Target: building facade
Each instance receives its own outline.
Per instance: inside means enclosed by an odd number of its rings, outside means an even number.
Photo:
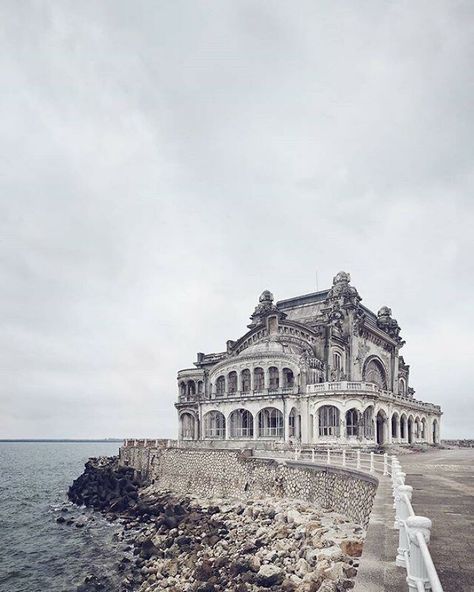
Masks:
[[[409,379],[410,369],[399,352],[404,344],[397,321],[392,317],[390,308],[384,306],[375,314],[363,305],[355,287],[351,286],[349,273],[341,272],[334,277],[332,289],[280,301],[275,304],[272,293],[264,290],[251,317],[247,332],[236,341],[227,341],[226,350],[218,353],[198,353],[194,367],[178,371],[178,392],[179,440],[233,441],[240,446],[252,446],[278,442],[296,445],[374,446],[393,443],[410,444],[417,442],[439,444],[441,412],[440,406],[416,400]]]

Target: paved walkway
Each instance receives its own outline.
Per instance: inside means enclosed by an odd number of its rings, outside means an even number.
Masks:
[[[423,453],[400,455],[399,459],[406,475],[406,483],[413,487],[412,505],[416,514],[426,516],[432,520],[433,524],[430,547],[432,557],[445,592],[474,592],[474,449],[456,449],[452,450],[435,450]]]

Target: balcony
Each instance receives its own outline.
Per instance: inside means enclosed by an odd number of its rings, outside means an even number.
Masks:
[[[344,394],[346,392],[353,394],[357,392],[363,393],[378,394],[381,389],[373,383],[363,382],[339,381],[337,382],[327,382],[307,385],[306,390],[307,394],[331,394],[335,392]]]
[[[306,395],[330,396],[335,394],[344,396],[362,394],[374,396],[381,399],[402,404],[415,409],[430,411],[437,413],[440,412],[440,407],[431,403],[420,401],[408,395],[396,394],[390,391],[382,389],[373,383],[360,381],[356,382],[348,381],[339,381],[337,382],[327,382],[307,385],[306,390]]]
[[[298,394],[299,390],[297,385],[292,386],[273,388],[260,388],[247,391],[217,392],[211,394],[209,398],[212,400],[216,399],[219,400],[232,400],[250,397],[265,397]]]

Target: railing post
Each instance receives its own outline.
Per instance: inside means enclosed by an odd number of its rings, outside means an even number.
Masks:
[[[327,464],[329,465],[331,461],[330,453],[330,449],[328,447],[327,452]]]
[[[408,551],[409,546],[408,543],[408,538],[406,524],[406,520],[410,514],[408,504],[411,500],[412,490],[411,486],[400,486],[398,489],[398,497],[396,517],[399,528],[399,544],[397,550],[396,565],[406,567],[406,562],[405,555]]]
[[[314,464],[315,460],[315,450],[313,447],[312,452],[312,461]]]
[[[431,590],[428,574],[420,545],[424,542],[428,544],[430,540],[430,534],[432,523],[430,519],[422,516],[412,516],[406,519],[406,524],[409,546],[409,573],[407,579],[409,590],[411,592],[417,592],[418,589],[417,582],[421,582],[424,590]]]
[[[344,448],[342,451],[342,466],[345,467],[346,467],[346,451]]]
[[[396,455],[391,455],[391,473],[393,477],[394,468],[394,464],[395,466],[398,461]]]
[[[361,469],[361,454],[360,450],[357,450],[357,465],[357,469]]]
[[[388,475],[388,454],[386,453],[384,453],[383,470],[383,474],[384,476]]]
[[[406,501],[403,497],[405,494],[409,501],[411,500],[413,488],[410,486],[403,485],[399,485],[395,491],[394,498],[395,518],[394,525],[394,529],[400,529],[400,520],[404,519],[410,515],[407,508],[406,516],[403,512],[404,509],[402,505],[406,506]]]
[[[374,463],[374,452],[371,452],[370,455],[370,471],[371,473],[375,472]]]

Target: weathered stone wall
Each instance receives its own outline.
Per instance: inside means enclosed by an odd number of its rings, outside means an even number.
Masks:
[[[357,471],[298,461],[281,461],[251,457],[251,450],[203,450],[174,448],[162,449],[125,447],[120,450],[120,463],[131,466],[153,481],[158,488],[181,494],[185,493],[208,497],[219,497],[267,495],[305,500],[338,512],[365,526],[368,520],[378,482],[376,478]]]

